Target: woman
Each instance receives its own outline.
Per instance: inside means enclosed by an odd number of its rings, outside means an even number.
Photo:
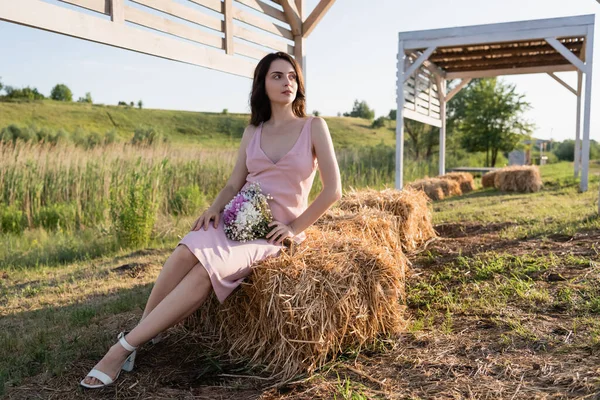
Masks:
[[[213,289],[220,303],[250,274],[252,264],[267,257],[277,255],[283,247],[282,242],[288,238],[298,243],[305,239],[304,230],[311,225],[333,204],[341,197],[340,175],[328,127],[322,118],[306,117],[304,83],[301,71],[295,60],[287,54],[279,52],[266,55],[255,68],[251,99],[251,123],[244,131],[235,167],[225,187],[218,195],[211,206],[196,220],[190,232],[181,240],[165,263],[152,290],[139,324],[127,334],[119,333],[119,340],[81,382],[84,387],[94,388],[106,386],[116,379],[122,369],[128,371],[132,369],[136,348],[193,313],[205,300]],[[266,238],[242,243],[226,239],[223,228],[222,211],[227,203],[246,185],[258,181],[263,191],[274,197],[269,203],[274,219]],[[308,207],[308,197],[317,167],[323,184],[323,190]]]

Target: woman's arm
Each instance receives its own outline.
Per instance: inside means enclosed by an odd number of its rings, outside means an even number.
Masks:
[[[324,119],[318,117],[311,120],[312,140],[319,167],[319,172],[323,187],[320,193],[305,211],[286,227],[284,224],[272,223],[271,226],[278,225],[267,235],[267,239],[272,243],[279,244],[287,237],[296,235],[300,233],[310,226],[337,201],[342,197],[342,189],[339,169],[334,150],[331,136],[326,123]]]
[[[211,205],[196,221],[192,226],[192,230],[198,231],[202,226],[206,231],[213,219],[213,226],[217,228],[219,221],[220,213],[229,202],[241,189],[245,183],[247,178],[248,172],[246,164],[246,148],[256,129],[253,125],[249,125],[244,132],[238,152],[237,160],[232,173],[224,188],[219,193]]]

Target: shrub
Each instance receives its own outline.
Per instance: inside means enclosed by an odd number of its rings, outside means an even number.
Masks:
[[[188,215],[201,212],[199,211],[205,206],[207,201],[205,196],[197,185],[188,185],[190,186],[185,186],[178,189],[169,203],[171,211],[174,215]]]

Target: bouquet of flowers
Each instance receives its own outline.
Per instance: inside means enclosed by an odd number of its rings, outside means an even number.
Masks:
[[[250,184],[247,188],[241,191],[225,206],[223,214],[225,235],[230,239],[243,242],[266,237],[271,228],[267,225],[274,220],[271,211],[266,200],[273,198],[269,195],[263,194],[259,184],[255,182]]]

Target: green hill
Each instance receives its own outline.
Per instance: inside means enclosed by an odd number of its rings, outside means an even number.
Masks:
[[[130,140],[136,127],[151,126],[170,138],[172,143],[188,144],[193,143],[206,147],[228,147],[237,146],[243,130],[249,119],[249,114],[229,114],[132,108],[134,107],[95,105],[80,103],[66,103],[48,100],[29,102],[0,102],[0,129],[11,124],[23,126],[34,125],[38,128],[46,128],[54,130],[62,129],[71,133],[78,129],[88,132],[96,132],[102,134],[114,129],[122,140]],[[360,118],[338,117],[325,117],[332,135],[336,147],[353,147],[375,145],[382,141],[388,145],[393,146],[395,142],[395,124],[394,120],[388,126],[371,130],[369,121]]]

